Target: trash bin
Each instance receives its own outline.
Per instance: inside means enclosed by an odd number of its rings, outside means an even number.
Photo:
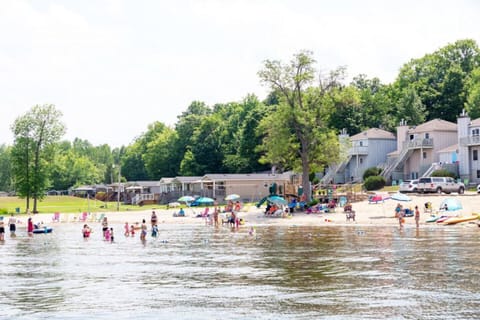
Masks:
[[[18,215],[20,213],[20,209],[18,206],[16,209],[15,207],[15,211]]]

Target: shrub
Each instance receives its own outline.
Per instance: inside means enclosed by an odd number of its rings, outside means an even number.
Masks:
[[[370,176],[365,179],[364,184],[365,189],[370,191],[371,190],[377,190],[382,188],[385,186],[386,182],[385,178],[381,176],[375,175],[377,176]]]
[[[366,169],[364,173],[363,172],[363,177],[362,177],[364,181],[369,177],[374,176],[379,176],[382,170],[379,168],[375,167],[371,167],[371,168]]]
[[[431,175],[433,177],[450,177],[455,178],[457,177],[456,174],[452,172],[445,169],[435,170]]]
[[[0,215],[4,215],[8,214],[8,210],[5,208],[0,208]]]
[[[313,199],[308,203],[308,207],[310,207],[314,206],[318,204],[318,200],[317,199]]]

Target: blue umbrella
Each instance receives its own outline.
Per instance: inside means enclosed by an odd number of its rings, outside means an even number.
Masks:
[[[440,205],[440,210],[449,211],[455,211],[463,209],[463,207],[461,203],[458,199],[454,198],[448,198],[444,200],[443,200],[441,204]]]
[[[195,199],[195,203],[200,204],[204,204],[213,203],[214,201],[214,199],[206,197],[201,197],[196,200]]]
[[[283,197],[277,196],[270,196],[267,198],[267,202],[268,201],[275,204],[280,205],[286,205],[287,203],[287,202]]]

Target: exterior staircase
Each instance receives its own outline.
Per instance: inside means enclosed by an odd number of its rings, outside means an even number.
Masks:
[[[332,165],[329,167],[329,171],[326,174],[321,180],[321,183],[325,184],[329,184],[332,179],[334,179],[334,178],[338,171],[339,172],[343,171],[347,165],[350,161],[352,157],[353,156],[349,155],[346,160],[337,165],[337,164]]]
[[[409,148],[404,148],[397,158],[382,171],[381,176],[388,180],[390,176],[400,164],[402,164],[410,157],[414,150],[415,149]]]

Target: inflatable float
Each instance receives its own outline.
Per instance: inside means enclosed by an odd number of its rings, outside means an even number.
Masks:
[[[54,230],[53,229],[52,227],[40,227],[42,228],[37,228],[33,230],[34,235],[35,234],[39,234],[50,233]]]

